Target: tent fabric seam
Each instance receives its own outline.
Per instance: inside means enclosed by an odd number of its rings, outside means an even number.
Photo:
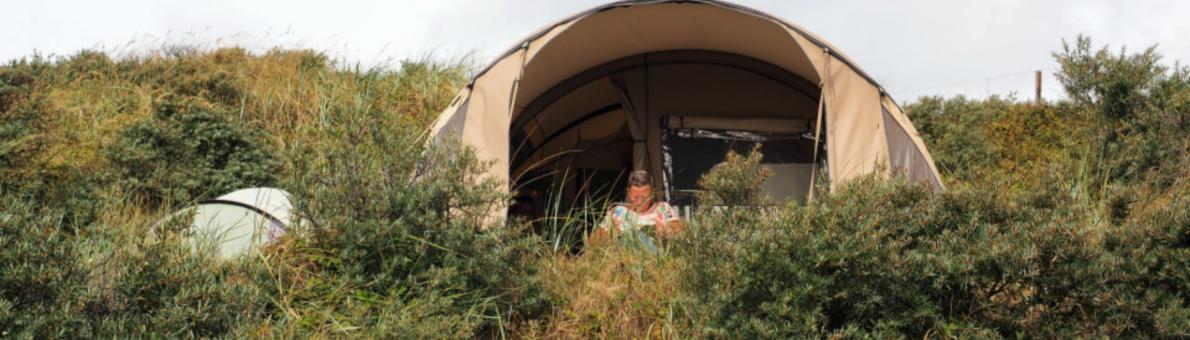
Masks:
[[[284,230],[288,230],[288,225],[273,215],[257,207],[251,205],[236,201],[217,199],[210,199],[208,200],[204,200],[198,201],[198,205],[211,204],[224,204],[236,206],[247,209],[262,215],[271,221],[278,224]]]

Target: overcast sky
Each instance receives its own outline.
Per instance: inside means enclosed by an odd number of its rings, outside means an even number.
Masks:
[[[436,0],[432,1],[156,0],[88,1],[40,0],[3,0],[0,13],[0,61],[34,54],[64,56],[88,48],[123,54],[149,50],[167,43],[206,46],[241,45],[258,51],[274,47],[301,47],[319,49],[340,60],[367,66],[421,57],[429,53],[441,58],[456,58],[469,55],[482,64],[540,27],[608,0]],[[1062,39],[1071,40],[1081,32],[1093,38],[1096,45],[1126,46],[1135,51],[1156,44],[1168,63],[1190,60],[1190,1],[1162,0],[1128,1],[1095,0],[901,1],[867,0],[841,1],[738,0],[742,4],[797,23],[832,42],[881,83],[898,101],[908,101],[925,94],[981,96],[1016,92],[1021,99],[1033,96],[1033,69],[1046,71],[1046,97],[1056,97],[1060,89],[1051,76],[1056,67],[1050,52],[1060,49]]]

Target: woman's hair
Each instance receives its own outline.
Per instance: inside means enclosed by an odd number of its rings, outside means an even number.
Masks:
[[[647,171],[643,170],[636,170],[631,172],[628,179],[628,183],[630,187],[653,186],[652,180]]]

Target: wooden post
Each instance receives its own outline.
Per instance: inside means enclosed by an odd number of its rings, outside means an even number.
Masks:
[[[1042,71],[1039,70],[1035,72],[1035,99],[1037,104],[1040,105],[1044,104],[1042,96]]]

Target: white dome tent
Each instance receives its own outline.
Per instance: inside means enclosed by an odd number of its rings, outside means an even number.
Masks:
[[[174,217],[184,214],[194,216],[187,228],[186,239],[197,250],[209,251],[218,258],[230,260],[249,253],[275,241],[282,236],[295,221],[288,192],[274,188],[248,188],[234,191],[214,199],[201,201],[195,205],[187,207],[172,215]]]

